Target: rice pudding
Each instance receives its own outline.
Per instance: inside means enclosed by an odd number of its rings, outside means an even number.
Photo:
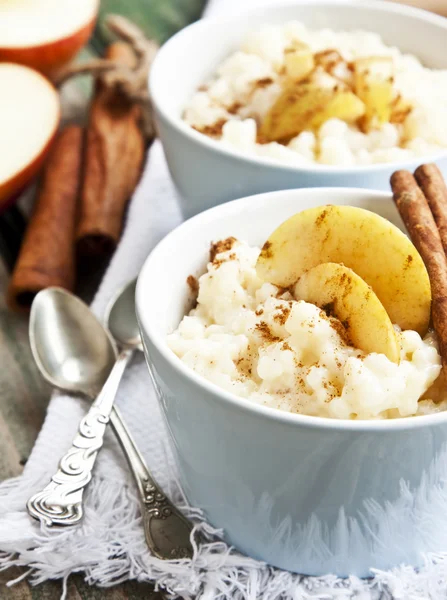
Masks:
[[[377,34],[366,31],[311,30],[297,20],[279,26],[267,26],[248,35],[239,48],[218,67],[215,74],[192,96],[184,112],[184,120],[196,130],[226,146],[250,155],[274,159],[283,163],[301,166],[311,163],[339,166],[366,165],[408,160],[418,156],[426,156],[447,148],[447,122],[446,118],[447,70],[426,69],[415,56],[403,54],[398,48],[387,46]]]
[[[314,304],[294,298],[294,291],[267,282],[258,275],[256,267],[261,248],[250,246],[243,241],[229,238],[213,245],[207,270],[197,281],[197,304],[168,337],[169,347],[186,365],[221,388],[257,403],[290,412],[343,419],[382,419],[411,416],[446,409],[444,386],[440,379],[441,363],[435,335],[430,331],[422,337],[415,331],[394,327],[399,347],[399,363],[393,362],[383,354],[373,352],[367,353],[352,346],[344,324]]]

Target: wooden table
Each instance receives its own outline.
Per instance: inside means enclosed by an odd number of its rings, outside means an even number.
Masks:
[[[28,318],[10,313],[5,304],[5,293],[9,275],[0,257],[0,481],[20,474],[33,446],[44,419],[51,389],[43,381],[34,365],[28,342]],[[176,31],[199,17],[205,0],[102,0],[99,22],[88,48],[81,53],[81,59],[99,55],[109,40],[103,24],[103,17],[108,13],[118,13],[127,16],[144,29],[148,36],[156,39],[161,43]],[[154,592],[151,585],[132,582],[108,589],[93,588],[84,583],[81,574],[70,578],[68,600],[132,600],[136,599],[161,600],[162,595]],[[0,600],[59,600],[61,593],[61,581],[50,582],[34,587],[24,582],[10,588],[5,587],[6,582],[20,575],[21,571],[17,569],[0,573]],[[86,78],[81,78],[74,83],[67,84],[62,91],[65,120],[78,119],[87,101],[91,86]]]

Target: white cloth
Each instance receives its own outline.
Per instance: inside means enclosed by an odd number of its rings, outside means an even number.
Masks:
[[[410,567],[402,567],[388,573],[377,573],[372,580],[362,581],[354,577],[343,581],[331,575],[318,578],[306,578],[280,571],[238,554],[227,547],[213,530],[201,521],[200,513],[186,506],[176,483],[176,474],[170,455],[164,426],[143,357],[139,356],[132,363],[120,388],[117,402],[134,437],[155,477],[164,488],[197,523],[208,541],[198,548],[192,561],[161,561],[149,555],[145,542],[139,515],[139,506],[133,483],[118,445],[112,435],[108,433],[105,445],[99,456],[93,480],[86,493],[84,521],[80,527],[54,531],[38,525],[27,516],[25,506],[26,499],[45,484],[57,467],[58,460],[67,448],[87,407],[83,401],[57,393],[53,394],[45,422],[21,477],[4,483],[0,487],[0,568],[18,565],[29,567],[28,574],[35,583],[60,577],[65,584],[70,573],[82,571],[91,584],[108,586],[130,579],[151,580],[173,594],[186,598],[230,600],[264,598],[269,600],[332,599],[376,600],[381,599],[445,599],[447,587],[447,559],[442,556],[431,557],[419,574]],[[146,169],[131,204],[123,237],[93,303],[93,309],[100,318],[108,301],[117,289],[136,275],[150,250],[164,235],[181,221],[176,195],[169,177],[160,143],[156,141],[150,152]],[[240,8],[241,0],[213,0],[210,12],[221,12]],[[263,0],[246,0],[244,6],[260,4]]]

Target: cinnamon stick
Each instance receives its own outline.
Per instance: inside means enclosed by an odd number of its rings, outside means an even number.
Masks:
[[[426,198],[436,223],[441,239],[445,253],[447,254],[447,188],[442,175],[436,164],[423,164],[415,170],[415,177]]]
[[[402,170],[394,173],[391,178],[391,184],[394,200],[412,241],[418,250],[426,266],[431,284],[432,298],[432,315],[433,325],[437,335],[443,367],[446,374],[447,362],[447,261],[439,232],[427,201],[415,178],[410,172]]]
[[[118,88],[107,84],[105,78],[99,78],[96,87],[95,95],[91,105],[86,137],[85,167],[80,205],[80,215],[76,235],[78,249],[81,256],[112,254],[120,238],[126,206],[140,178],[145,152],[145,141],[139,123],[141,116],[141,106],[135,103]],[[115,42],[108,47],[106,58],[131,68],[135,61],[135,56],[128,44],[123,42]]]
[[[43,171],[34,208],[7,292],[7,302],[12,309],[18,311],[28,311],[35,296],[40,290],[50,286],[59,286],[69,290],[73,289],[75,273],[74,238],[82,156],[83,131],[79,126],[68,126],[58,134]]]

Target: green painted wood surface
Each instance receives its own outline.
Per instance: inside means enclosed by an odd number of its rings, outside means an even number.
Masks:
[[[8,280],[8,273],[0,258],[0,481],[20,474],[32,448],[43,421],[51,389],[42,380],[33,362],[28,341],[28,318],[11,314],[5,305],[5,296]],[[111,12],[125,15],[141,26],[148,36],[156,39],[161,43],[178,30],[199,17],[205,0],[102,0],[98,24],[89,46],[80,53],[79,61],[101,52],[109,39],[103,25],[104,16]],[[154,592],[150,585],[132,582],[109,589],[92,588],[78,575],[69,580],[68,600],[161,600],[162,595]],[[10,588],[6,587],[6,582],[20,575],[20,571],[13,570],[0,573],[0,600],[59,600],[61,592],[61,582],[50,582],[34,587],[24,582]],[[91,81],[87,78],[79,78],[74,82],[69,82],[62,90],[63,113],[66,120],[76,119],[86,106],[91,88]]]
[[[111,13],[124,14],[143,29],[148,37],[152,37],[161,43],[165,41],[178,30],[199,18],[203,8],[204,0],[102,0],[100,13],[99,24],[93,37],[95,48],[102,45],[109,40],[103,24],[104,15]]]

